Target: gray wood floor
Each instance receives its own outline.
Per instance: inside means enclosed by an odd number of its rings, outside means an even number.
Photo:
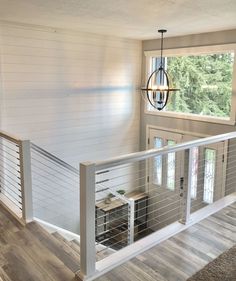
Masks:
[[[236,202],[230,206],[226,208],[155,247],[97,279],[97,281],[180,281],[185,280],[229,248],[236,244]],[[0,281],[65,281],[74,280],[74,273],[79,269],[80,251],[79,244],[75,241],[67,241],[57,233],[51,235],[34,222],[29,224],[24,228],[16,221],[0,206]]]

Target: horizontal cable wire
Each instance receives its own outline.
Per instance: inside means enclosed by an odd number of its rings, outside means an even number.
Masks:
[[[148,207],[153,206],[151,205],[159,204],[167,200],[170,200],[172,198],[179,196],[179,195],[175,193],[176,194],[169,196],[171,197],[167,197],[161,200],[151,204],[147,204],[149,205],[146,207],[146,206],[142,208],[139,208],[138,211],[140,211],[144,210]],[[157,195],[152,197],[150,197],[145,200],[149,201],[151,201],[149,200],[160,196],[160,194]],[[101,215],[103,216],[99,216],[98,219],[105,217],[107,215]],[[164,195],[170,192],[167,192],[162,195]],[[112,214],[112,212],[109,212],[109,214]],[[98,210],[102,210],[100,209],[98,208]]]
[[[49,182],[56,184],[56,185],[61,187],[65,189],[65,190],[69,190],[73,192],[73,190],[67,187],[64,187],[66,186],[61,184],[61,183],[53,181],[52,179],[45,175],[43,175],[39,173],[35,170],[33,170],[33,174],[34,173],[40,177],[48,181]],[[74,190],[76,190],[76,188],[80,188],[76,186],[75,188],[74,186]],[[66,184],[67,186],[67,183],[63,183]],[[71,184],[70,186],[72,186]]]
[[[51,166],[47,165],[43,162],[40,161],[40,160],[33,157],[31,157],[31,159],[37,163],[41,164],[41,165],[46,167],[58,173],[59,173],[64,176],[70,179],[70,180],[74,180],[70,178],[72,177],[67,174],[63,173],[55,168],[54,168]],[[73,175],[78,177],[78,175],[74,174]],[[70,171],[68,168],[68,172]],[[54,166],[56,166],[55,164]]]
[[[0,162],[0,167],[4,168],[3,169],[11,174],[16,178],[20,180],[20,176],[15,174],[10,170],[2,165],[1,164]],[[19,173],[21,172],[18,171],[14,171]]]
[[[4,179],[3,182],[1,179],[0,184],[0,186],[3,185],[5,186],[18,196],[21,198],[22,198],[21,191],[20,189],[15,189],[17,188],[12,189],[12,188],[8,186],[10,185],[5,184],[5,183]],[[17,193],[18,190],[19,193]]]
[[[47,161],[52,163],[56,166],[63,170],[67,170],[66,171],[78,176],[79,174],[78,172],[78,174],[74,172],[66,167],[60,164],[55,161],[54,161],[50,158],[45,155],[40,153],[40,152],[36,150],[33,147],[31,148],[32,154],[35,153],[36,158],[38,154],[39,156],[40,157],[44,159],[47,159]]]
[[[75,218],[75,213],[74,211],[76,210],[71,210],[67,209],[65,214],[64,209],[63,211],[57,208],[50,208],[50,205],[46,204],[48,205],[41,204],[38,202],[43,202],[42,200],[38,200],[37,203],[35,201],[35,209],[37,209],[37,206],[41,208],[43,207],[44,208],[51,212],[50,213],[54,215],[54,217],[56,217],[55,214],[57,214],[61,217],[65,217],[68,221],[69,220],[73,221],[73,218]]]
[[[57,179],[61,181],[64,181],[66,184],[73,185],[73,183],[68,181],[63,178],[62,178],[57,175],[56,175],[52,172],[53,173],[49,172],[48,171],[48,170],[46,170],[36,165],[34,164],[36,163],[32,163],[32,166],[37,169],[48,174],[48,175],[52,176]],[[58,171],[55,172],[60,175],[62,174]],[[51,169],[50,170],[55,170],[49,167],[47,167]],[[46,167],[48,166],[44,165],[42,165]],[[72,180],[73,182],[73,179],[69,179]],[[68,176],[67,178],[69,178]]]
[[[217,152],[218,157],[219,155],[224,155],[225,153],[224,152],[224,148],[222,149],[218,149]],[[157,157],[159,156],[155,156],[150,159],[147,161],[153,160]],[[168,152],[164,155],[160,155],[160,157],[167,156],[169,153]],[[114,178],[123,177],[121,176],[123,175],[119,176],[114,177]],[[223,151],[222,154],[219,153],[219,151],[223,150],[221,151]],[[145,170],[145,169],[146,168],[142,169],[139,171]],[[203,163],[205,160],[202,160]],[[115,169],[114,167],[113,172]],[[109,179],[112,180],[112,179],[113,178]],[[177,153],[179,153],[178,151]],[[155,167],[157,167],[156,165]],[[126,175],[128,175],[127,173]],[[199,161],[198,162],[199,164]]]
[[[19,157],[19,152],[17,156],[15,155],[13,155],[9,152],[5,150],[1,147],[1,143],[0,145],[0,149],[2,152],[15,159],[19,162],[20,158]]]
[[[198,204],[190,206],[192,207],[190,208],[199,208],[197,207],[202,206],[202,208],[211,204],[213,203],[209,203],[202,201],[198,203]]]
[[[150,172],[148,175],[147,172],[145,176],[142,176],[136,179],[132,179],[133,182],[133,180],[136,181],[143,179],[144,179],[148,176],[150,176],[154,173],[152,171],[150,175]],[[117,185],[110,186],[110,188],[116,187],[118,185],[124,185],[130,182],[128,181],[124,182],[115,184]],[[205,166],[205,161],[205,160],[198,162],[198,164],[202,162],[203,163],[204,163],[202,166],[198,165],[198,169]],[[112,178],[110,178],[109,177],[109,181],[111,181],[114,179]],[[216,165],[218,162],[218,161],[221,162],[221,160],[219,160],[215,162]],[[149,167],[148,169],[147,167],[146,171],[150,171]],[[119,177],[123,177],[123,175],[119,176]],[[117,177],[114,178],[115,180]],[[139,171],[135,172],[138,173],[138,172]],[[181,173],[180,171],[179,174]],[[134,174],[129,174],[132,175]],[[177,176],[176,174],[175,176]]]
[[[47,209],[53,215],[54,215],[56,211],[55,209],[59,209],[61,208],[55,208],[55,206],[50,204],[45,204],[45,200],[41,200],[37,198],[35,202],[34,200],[35,207],[33,208],[36,209],[38,207]],[[65,209],[60,209],[62,210],[57,212],[59,213],[61,217],[68,218],[70,215],[72,221],[75,217],[75,212],[78,210],[74,208],[73,210],[66,209],[66,211],[65,213]],[[58,205],[58,202],[55,203]],[[61,203],[60,201],[59,203]]]
[[[144,214],[140,216],[135,217],[135,220],[137,220],[141,218],[145,217],[151,214],[166,208],[174,204],[178,204],[181,200],[181,199],[178,200],[173,202],[162,207],[157,208],[154,210]],[[112,219],[114,220],[109,220],[108,222],[100,224],[101,225],[97,225],[97,227],[100,227],[115,221],[117,221],[117,218]],[[118,220],[120,219],[128,216],[128,211],[127,214],[118,218]],[[119,227],[119,225],[114,228],[109,228],[109,230],[115,229]],[[140,212],[139,208],[138,210],[134,212],[136,213]],[[159,203],[160,202],[156,202],[155,204]],[[149,206],[146,207],[149,208]],[[146,223],[145,221],[144,223]]]
[[[230,194],[236,192],[236,187],[235,186],[231,188],[226,190],[226,194]]]
[[[157,220],[157,218],[161,217],[169,213],[174,211],[175,210],[180,209],[180,206],[177,207],[172,209],[160,215],[155,217],[155,218],[150,219],[144,222],[140,223],[134,226],[137,227],[143,225],[145,223],[147,223],[153,220]],[[121,234],[125,233],[127,230],[127,229],[124,231],[122,231],[115,235],[110,238],[105,239],[101,241],[98,242],[101,243],[101,244],[112,238],[116,237]],[[150,213],[156,212],[156,210],[153,210],[155,211],[149,213],[150,216]]]
[[[8,158],[7,157],[7,156],[2,154],[1,152],[0,155],[0,156],[4,158],[3,162],[4,162],[4,166],[6,164],[10,165],[9,166],[11,165],[4,161],[10,161],[8,162],[10,162],[16,166],[21,167],[20,166],[20,164],[15,162],[12,160]],[[11,166],[13,169],[14,169],[14,167]],[[15,168],[15,170],[16,168],[15,166]]]
[[[19,185],[17,186],[16,186],[2,175],[2,173],[0,173],[0,178],[2,181],[0,182],[4,182],[4,181],[8,183],[10,184],[8,185],[10,185],[16,190],[21,191],[21,185],[19,183],[15,183]]]
[[[145,200],[149,200],[153,198],[154,197],[164,196],[163,195],[163,193],[160,193],[155,196],[151,197],[150,197],[147,199],[143,199],[143,202]],[[196,193],[204,193],[204,189],[201,190]],[[163,200],[166,200],[168,199],[168,197],[165,199]],[[165,193],[171,192],[172,191],[169,191]],[[177,194],[174,196],[179,196]],[[155,189],[152,190],[157,191]],[[145,206],[143,209],[146,208]]]
[[[11,176],[7,174],[2,171],[0,171],[0,178],[2,174],[2,177],[5,181],[6,179],[6,177],[12,181],[13,181],[13,185],[16,184],[17,184],[17,188],[16,186],[17,190],[19,187],[20,185],[21,187],[20,178],[16,176],[14,178]]]
[[[202,179],[204,179],[204,175],[203,177],[198,177],[198,181]],[[177,181],[175,181],[175,184],[178,183],[182,182],[181,181],[181,179]],[[139,187],[145,186],[145,184],[138,186]],[[109,186],[105,186],[107,188],[111,188]],[[149,176],[150,177],[151,177],[150,173]],[[150,193],[150,188],[149,191]],[[117,185],[119,185],[118,183]],[[137,190],[137,187],[136,188]],[[153,188],[153,190],[154,190],[154,189]]]
[[[19,154],[19,147],[17,144],[13,144],[13,143],[11,144],[17,147],[16,151],[14,148],[13,148],[9,146],[4,143],[0,143],[0,146],[3,146],[7,148],[8,149],[9,149],[14,152],[18,154]]]
[[[222,155],[225,155],[225,151],[223,147],[222,149],[218,149],[217,151],[217,155],[215,156],[219,156],[218,157]],[[165,155],[160,155],[160,157],[167,156],[169,153],[167,151]],[[157,156],[158,158],[158,155],[151,158],[151,160],[154,160]],[[117,169],[113,168],[113,171]],[[222,151],[221,155],[220,152],[220,151]],[[175,152],[178,153],[180,152]],[[145,160],[140,160],[143,161]],[[206,160],[201,160],[204,161]],[[234,146],[236,146],[235,144]],[[149,160],[150,162],[150,159]]]
[[[33,185],[36,187],[38,187],[39,190],[43,190],[41,191],[52,195],[56,197],[58,197],[59,193],[57,193],[51,192],[56,190],[58,190],[54,188],[53,191],[52,189],[48,189],[48,185],[43,184],[45,183],[40,183],[40,182],[39,180],[37,184],[35,181]],[[71,192],[69,193],[74,195],[77,192]],[[36,188],[33,188],[33,192],[36,191]],[[43,188],[44,187],[46,188]]]
[[[54,195],[53,197],[49,197],[47,193],[46,195],[39,192],[40,191],[33,190],[34,198],[35,199],[37,199],[45,202],[46,199],[49,199],[55,202],[60,202],[61,204],[61,201],[68,202],[72,203],[71,202],[71,199],[66,199],[64,196],[58,197],[58,195]],[[39,199],[39,197],[36,197],[35,194],[37,194],[41,196],[42,197],[44,197],[44,199],[42,198],[43,199]],[[51,194],[50,192],[49,194]]]
[[[116,244],[117,244],[127,239],[126,237],[125,239],[123,239],[115,243],[108,246],[106,246],[106,248],[99,251],[96,253],[99,253],[109,248],[110,248]],[[165,220],[161,222],[159,222],[155,224],[152,225],[152,227],[155,227],[160,224],[172,218],[176,217],[176,214],[172,216]],[[138,232],[137,233],[136,235],[144,231],[146,231],[146,229],[142,230]],[[127,231],[127,238],[128,236],[128,231],[126,229],[125,233]],[[103,244],[100,242],[98,243],[96,244]],[[119,235],[121,234],[120,232]]]
[[[0,190],[2,190],[10,196],[19,203],[21,204],[22,207],[22,197],[14,192],[12,192],[8,191],[8,189],[10,190],[6,185],[2,184],[1,183]]]
[[[33,181],[33,186],[38,182],[39,184],[43,184],[42,185],[47,187],[47,188],[48,189],[44,190],[48,192],[49,190],[48,188],[50,185],[50,188],[54,190],[58,190],[58,186],[57,188],[54,183],[53,185],[47,183],[47,182],[42,181],[43,178],[44,180],[44,177],[36,178],[35,178],[34,174],[32,179]],[[73,193],[77,191],[76,189],[74,190],[72,190],[64,186],[63,185],[63,190],[65,190],[67,192]]]
[[[21,210],[22,210],[22,209],[21,205],[17,205],[21,202],[16,201],[12,198],[8,197],[5,193],[1,192],[0,195],[0,196],[4,196],[5,197],[9,200],[17,207]]]

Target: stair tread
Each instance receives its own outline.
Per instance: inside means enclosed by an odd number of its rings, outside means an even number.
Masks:
[[[63,280],[67,279],[69,277],[73,277],[74,273],[72,269],[65,265],[64,261],[62,260],[53,253],[38,240],[32,233],[27,230],[28,231],[21,231],[17,233],[19,240],[22,239],[22,242],[26,243],[23,246],[26,251],[29,251],[29,255],[31,255],[33,260],[43,265],[43,268],[47,269],[47,273],[48,271],[52,277],[57,279],[58,280],[62,279]]]
[[[74,239],[73,240],[72,239],[73,243],[78,244],[76,245],[80,246],[80,242],[78,240]]]
[[[15,233],[8,233],[10,243],[1,248],[0,251],[2,253],[4,265],[2,266],[12,280],[24,280],[25,275],[26,277],[27,271],[21,276],[17,279],[15,276],[15,271],[11,269],[8,273],[8,267],[12,268],[12,267],[16,262],[18,267],[21,262],[28,264],[27,265],[26,269],[23,268],[23,271],[28,268],[36,268],[36,273],[40,272],[39,277],[49,281],[56,280],[71,280],[74,276],[74,272],[70,269],[57,257],[46,247],[33,235],[29,229],[25,228]],[[26,260],[19,261],[20,255],[18,258],[18,254],[23,256]],[[11,251],[15,251],[17,255],[11,255]]]
[[[77,247],[75,249],[74,245],[75,244],[71,242],[73,241],[70,241],[63,237],[60,233],[56,232],[52,233],[51,235],[55,238],[60,242],[67,245],[67,246],[71,248],[75,255],[79,257],[80,260],[80,248],[76,243]]]
[[[4,256],[7,261],[7,263],[1,268],[3,269],[5,274],[9,277],[10,280],[19,281],[32,280],[36,281],[45,280],[54,280],[47,277],[37,264],[33,263],[32,261],[22,248],[16,245],[9,245],[5,247],[4,246],[5,250]],[[30,268],[31,270],[28,269]]]
[[[39,225],[37,223],[33,222],[26,226],[37,239],[47,248],[57,257],[68,267],[71,271],[76,272],[79,270],[79,266],[80,258],[78,254],[75,254],[71,247],[70,247],[64,243],[60,242]]]
[[[69,241],[71,242],[71,246],[76,252],[80,253],[80,245],[78,241],[74,239],[74,240]]]

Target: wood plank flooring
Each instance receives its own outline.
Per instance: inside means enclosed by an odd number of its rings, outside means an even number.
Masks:
[[[0,206],[0,281],[64,281],[75,280],[74,272],[79,269],[79,254],[75,252],[64,244],[60,242],[57,238],[48,233],[41,227],[34,222],[29,224],[25,227],[22,226],[13,218]]]
[[[236,244],[236,202],[215,214],[147,251],[128,262],[120,266],[99,278],[95,281],[184,281],[222,253]],[[50,234],[35,222],[28,224],[25,228],[21,225],[13,218],[0,206],[0,281],[68,281],[75,280],[74,273],[79,269],[80,251],[78,242],[74,241],[68,241],[58,233]]]

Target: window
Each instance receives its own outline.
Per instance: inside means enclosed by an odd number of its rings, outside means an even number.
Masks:
[[[183,49],[180,55],[177,50],[169,54],[167,49],[167,55],[165,58],[165,67],[167,71],[172,79],[172,84],[181,91],[170,93],[169,102],[162,112],[158,112],[149,104],[147,104],[147,113],[151,113],[163,115],[174,116],[178,115],[179,118],[200,119],[204,120],[211,119],[229,121],[231,117],[232,109],[233,78],[234,56],[234,50],[213,50],[207,53],[202,53],[195,50],[196,54],[191,53],[189,56],[186,48],[186,55]],[[149,56],[149,60],[150,72],[156,69],[159,65],[160,60],[158,56]],[[177,54],[172,54],[174,52]]]
[[[204,178],[204,196],[203,201],[210,204],[211,203],[213,203],[214,188],[215,174],[216,155],[216,151],[213,149],[206,148],[204,154],[205,159]]]
[[[176,164],[175,153],[168,153],[167,158],[167,188],[171,190],[174,190],[175,188],[175,170]],[[174,145],[177,143],[173,140],[167,140],[167,145],[170,146]]]
[[[154,162],[154,183],[158,185],[161,185],[162,183],[162,156],[156,156]],[[163,140],[161,138],[155,137],[154,140],[154,148],[162,148],[163,144]]]
[[[166,185],[167,189],[174,190],[175,188],[175,178],[176,160],[175,153],[168,153],[167,158],[166,180]],[[162,169],[163,161],[162,156],[156,156],[154,159],[154,163],[153,172],[154,170],[153,180],[154,184],[161,186],[162,184],[162,175],[163,171]],[[159,148],[163,147],[163,139],[158,137],[154,137],[154,148]],[[174,145],[177,143],[173,140],[167,140],[167,145],[169,146]]]
[[[199,149],[198,147],[194,147],[193,149],[192,147],[192,162],[191,179],[191,197],[192,199],[196,199],[197,197],[197,189],[198,175],[198,171],[199,153]]]
[[[150,173],[152,176],[150,183],[156,186],[150,189],[156,189],[156,187],[163,191],[167,189],[172,192],[178,190],[179,186],[179,182],[178,178],[180,174],[180,162],[181,154],[179,153],[171,152],[164,155],[160,155],[153,157],[150,161],[149,165]],[[161,148],[165,146],[172,146],[176,144],[181,142],[182,138],[182,134],[152,128],[149,131],[149,148]]]

